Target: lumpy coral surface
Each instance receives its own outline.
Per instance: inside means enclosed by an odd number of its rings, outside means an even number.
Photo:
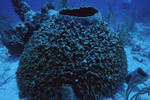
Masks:
[[[127,62],[126,57],[123,46],[122,46],[121,42],[115,35],[108,27],[104,22],[93,24],[84,24],[79,22],[75,20],[71,20],[67,22],[66,21],[60,21],[60,19],[56,17],[56,18],[49,19],[41,23],[41,27],[30,37],[29,41],[25,46],[24,51],[21,57],[19,66],[17,72],[17,80],[18,86],[20,90],[20,98],[26,98],[32,100],[52,100],[50,99],[59,100],[62,98],[62,87],[67,86],[71,87],[76,96],[81,99],[85,99],[89,98],[94,99],[96,94],[100,94],[106,96],[113,96],[117,90],[117,86],[121,84],[119,83],[124,81],[125,75],[127,72]],[[69,18],[63,16],[63,20],[66,18],[66,20]]]

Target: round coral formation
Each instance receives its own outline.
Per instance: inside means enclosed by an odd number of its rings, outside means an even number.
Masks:
[[[127,72],[127,62],[126,57],[123,46],[122,46],[121,42],[115,35],[108,27],[103,21],[90,24],[86,24],[81,21],[75,20],[70,20],[67,15],[66,17],[62,16],[62,18],[58,17],[47,20],[41,24],[41,28],[36,32],[34,34],[29,40],[25,47],[24,51],[21,57],[18,69],[16,73],[18,86],[20,90],[20,98],[26,98],[30,100],[60,100],[62,97],[62,87],[67,86],[72,88],[76,96],[77,97],[82,100],[84,99],[87,100],[87,98],[95,99],[98,94],[105,96],[113,96],[117,91],[117,86],[120,85],[120,82],[124,82],[125,76]]]

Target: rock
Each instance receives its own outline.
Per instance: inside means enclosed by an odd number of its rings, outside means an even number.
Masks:
[[[18,24],[15,29],[11,29],[7,31],[2,32],[1,36],[2,42],[8,50],[11,55],[20,55],[23,51],[25,43],[27,42],[29,38],[32,34],[32,31],[30,34],[30,32],[26,25],[22,24]]]

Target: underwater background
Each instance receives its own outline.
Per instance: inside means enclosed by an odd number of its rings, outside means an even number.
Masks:
[[[33,58],[41,62],[45,60],[38,59],[42,56],[35,52],[39,52],[41,53],[46,52],[48,54],[55,51],[47,51],[47,48],[54,48],[45,44],[46,49],[38,42],[45,40],[45,41],[41,43],[49,43],[47,39],[42,35],[46,30],[50,33],[57,32],[57,30],[61,30],[62,27],[59,22],[54,24],[52,22],[58,18],[47,19],[41,15],[35,14],[36,21],[28,24],[23,24],[29,21],[21,19],[21,14],[14,11],[15,6],[16,6],[14,2],[18,2],[18,0],[1,0],[0,3],[0,100],[24,100],[28,99],[39,100],[51,100],[51,98],[55,100],[60,100],[60,98],[55,98],[60,95],[62,100],[127,100],[150,100],[150,35],[150,0],[19,0],[27,3],[32,11],[29,16],[34,16],[34,12],[42,12],[41,8],[45,6],[48,2],[53,4],[55,8],[53,13],[60,11],[64,8],[73,9],[81,7],[93,7],[99,11],[101,15],[101,26],[96,26],[97,22],[90,26],[84,26],[88,27],[90,31],[85,30],[86,33],[91,32],[89,37],[93,38],[92,32],[90,30],[100,28],[106,27],[101,31],[105,31],[104,37],[107,37],[115,41],[121,40],[121,43],[117,41],[118,47],[111,47],[117,49],[117,51],[113,51],[118,56],[115,56],[111,59],[115,58],[119,65],[122,72],[116,68],[112,68],[111,70],[117,70],[112,73],[121,75],[116,77],[120,80],[124,80],[119,84],[114,82],[115,78],[111,81],[114,87],[118,89],[106,88],[111,85],[106,85],[103,89],[99,87],[99,78],[94,77],[99,73],[98,71],[102,69],[97,69],[97,71],[92,71],[96,69],[90,69],[89,73],[85,73],[86,78],[90,79],[82,79],[94,87],[94,89],[86,89],[86,84],[78,82],[74,87],[69,87],[75,82],[80,80],[76,78],[74,82],[67,78],[70,86],[63,86],[61,91],[68,91],[63,94],[57,94],[54,98],[50,97],[54,94],[47,94],[50,98],[45,97],[45,98],[40,97],[38,93],[38,98],[34,97],[37,95],[30,93],[38,91],[33,87],[33,91],[23,89],[26,84],[22,82],[23,77],[30,77],[22,75],[24,67],[27,65],[32,69],[32,65],[28,59],[32,59],[32,55],[37,54],[38,58]],[[57,85],[62,84],[64,79],[54,78],[50,75],[54,81],[54,83],[58,81]],[[21,41],[16,37],[16,33],[21,33],[26,40]],[[77,60],[73,61],[74,62],[78,61],[85,66],[90,66],[88,65],[84,65],[85,60],[81,61],[75,56],[72,57]],[[18,46],[11,45],[7,42],[17,43],[18,40]],[[87,51],[85,49],[85,54],[79,52],[77,55],[85,56]],[[51,30],[51,31],[47,29],[49,25],[55,28]],[[68,1],[65,7],[62,5],[63,1]],[[107,41],[103,43],[106,47],[109,50]],[[116,91],[110,95],[108,91],[112,92],[111,89]],[[106,92],[102,90],[99,95],[98,89],[106,90]],[[28,49],[34,45],[38,45],[30,50]],[[81,46],[75,45],[78,47],[77,51],[81,51],[83,50],[78,48]],[[79,23],[75,20],[74,25],[75,26]],[[79,25],[79,29],[85,27],[81,25]],[[104,65],[109,66],[108,62],[105,62]],[[67,60],[65,60],[62,65],[65,65]],[[44,20],[44,22],[39,21],[40,18]],[[34,34],[28,34],[27,30]],[[29,36],[33,36],[29,39],[25,38]],[[89,39],[88,43],[94,43]],[[84,69],[81,69],[81,73],[84,73]],[[68,72],[72,71],[72,69],[67,69]],[[74,71],[71,73],[78,73],[78,71]],[[102,84],[104,87],[105,85],[105,80]],[[38,37],[40,40],[33,40]],[[45,31],[41,31],[44,26]],[[100,32],[97,29],[95,32],[96,33]],[[71,33],[76,33],[73,31],[68,31]],[[80,40],[84,43],[84,38]],[[76,50],[71,52],[76,54]],[[98,54],[94,53],[91,57]],[[106,52],[106,60],[109,55],[108,56]],[[45,91],[54,91],[55,89],[50,90]],[[46,80],[47,76],[41,83]],[[88,34],[84,36],[88,38]],[[35,96],[27,96],[31,94]],[[52,45],[54,40],[51,40]],[[58,46],[54,49],[57,50]],[[71,21],[67,23],[71,24]],[[101,44],[101,41],[97,43]],[[25,44],[25,50],[23,48]],[[123,58],[123,60],[117,60]],[[52,64],[49,61],[48,64]],[[75,64],[70,66],[76,66]],[[116,84],[120,86],[118,88]],[[64,22],[64,26],[67,27],[65,24]],[[72,37],[77,38],[73,35]],[[15,38],[12,39],[13,35]],[[64,41],[62,42],[66,45]],[[47,66],[46,64],[42,66]],[[59,71],[55,73],[60,73]],[[42,96],[46,94],[41,94]],[[48,15],[49,16],[47,12],[45,13]],[[84,29],[80,31],[82,32]],[[108,35],[106,31],[109,33]],[[78,42],[78,38],[76,41]],[[56,68],[54,71],[58,69]],[[39,50],[42,49],[43,51]],[[54,53],[57,54],[58,52]],[[70,36],[67,37],[70,38]]]

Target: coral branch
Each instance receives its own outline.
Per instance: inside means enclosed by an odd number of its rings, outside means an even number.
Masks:
[[[23,22],[26,20],[28,20],[26,19],[32,17],[29,15],[33,15],[30,13],[34,13],[33,12],[24,0],[11,0],[12,4],[13,4],[14,8],[15,11]],[[28,14],[29,13],[31,14]]]

